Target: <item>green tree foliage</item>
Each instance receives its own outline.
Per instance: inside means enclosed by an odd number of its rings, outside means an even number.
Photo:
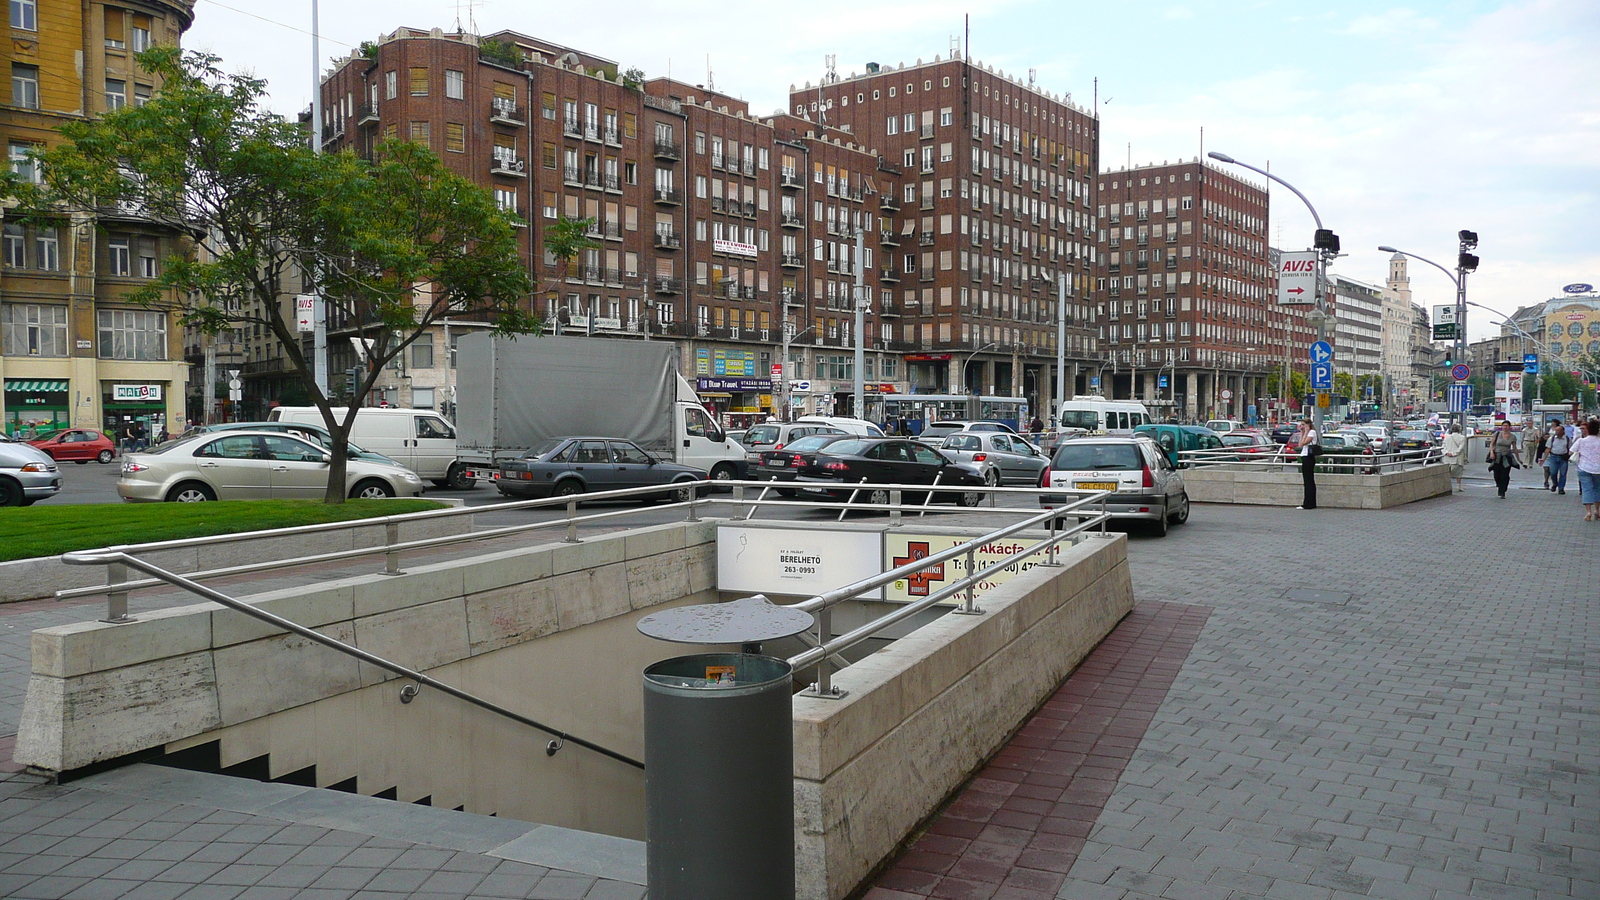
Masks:
[[[506,41],[486,40],[480,43],[479,50],[480,58],[493,63],[515,69],[521,66],[523,56],[521,50],[516,44]]]
[[[5,190],[26,218],[81,217],[115,207],[191,234],[198,252],[166,260],[161,275],[129,294],[134,303],[177,310],[184,324],[209,332],[259,324],[277,339],[311,402],[320,408],[334,443],[326,501],[343,502],[346,442],[356,407],[336,419],[329,398],[317,386],[285,299],[296,290],[322,294],[329,321],[357,333],[367,350],[366,375],[357,396],[366,396],[389,361],[446,316],[488,318],[502,334],[525,333],[541,327],[527,307],[533,286],[518,253],[514,225],[485,190],[450,172],[430,150],[410,143],[386,142],[369,161],[350,154],[313,155],[301,128],[262,108],[263,81],[219,71],[216,57],[161,47],[138,54],[139,65],[164,83],[151,102],[62,127],[64,143],[41,154],[45,182],[38,186],[9,180]]]

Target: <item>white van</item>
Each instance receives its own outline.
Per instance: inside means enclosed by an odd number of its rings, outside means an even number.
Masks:
[[[1098,395],[1079,395],[1061,404],[1060,416],[1057,431],[1061,434],[1097,434],[1130,435],[1140,425],[1151,424],[1155,421],[1142,403],[1131,400],[1110,400]]]
[[[813,415],[798,417],[794,422],[799,423],[829,426],[860,437],[885,437],[883,431],[875,424],[867,420],[856,418]]]
[[[389,457],[439,486],[466,489],[476,485],[458,460],[455,429],[445,420],[432,410],[370,407],[358,409],[348,440],[369,450]],[[325,424],[320,410],[315,407],[276,407],[269,412],[269,421]],[[334,416],[342,421],[347,408],[333,408]]]

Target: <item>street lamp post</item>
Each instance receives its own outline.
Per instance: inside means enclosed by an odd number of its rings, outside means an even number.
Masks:
[[[1313,319],[1317,329],[1319,341],[1325,340],[1328,320],[1326,290],[1326,269],[1328,264],[1339,255],[1340,243],[1337,235],[1324,227],[1319,215],[1307,197],[1293,185],[1263,169],[1250,165],[1218,152],[1209,152],[1209,157],[1223,163],[1237,165],[1259,174],[1286,187],[1306,205],[1312,216],[1316,226],[1313,243],[1313,248],[1318,255],[1315,277],[1315,290],[1316,314],[1307,318]],[[1323,434],[1323,418],[1322,405],[1313,406],[1313,427],[1319,437]]]
[[[1060,412],[1066,399],[1065,349],[1066,341],[1066,309],[1067,277],[1065,272],[1059,272],[1057,279],[1057,341],[1056,364],[1056,404],[1054,417],[1055,427],[1060,428]]]
[[[854,264],[855,271],[854,292],[854,316],[855,338],[854,363],[853,409],[856,418],[865,419],[864,396],[864,350],[865,312],[868,301],[864,287],[864,228],[857,227],[856,232],[856,248]]]
[[[966,368],[977,354],[989,349],[999,347],[996,342],[991,341],[968,353],[962,363],[959,371],[964,389],[966,386]],[[969,402],[968,416],[976,419],[981,411],[972,409]],[[971,395],[980,395],[981,391],[970,390],[966,392]]]
[[[1476,232],[1463,230],[1458,233],[1459,244],[1458,265],[1454,274],[1443,266],[1427,258],[1388,246],[1379,246],[1380,252],[1396,253],[1428,264],[1439,270],[1452,280],[1456,288],[1457,312],[1456,318],[1455,359],[1464,363],[1467,351],[1466,332],[1466,308],[1469,304],[1466,298],[1466,278],[1468,273],[1475,271],[1479,258],[1469,252],[1477,246],[1478,240]],[[1457,413],[1457,421],[1465,434],[1467,410],[1463,409]]]
[[[780,377],[780,401],[782,405],[783,414],[781,420],[786,422],[791,420],[790,381],[788,370],[791,344],[794,339],[814,329],[815,325],[810,325],[798,332],[794,331],[791,317],[785,312],[782,334],[783,336],[781,354]]]

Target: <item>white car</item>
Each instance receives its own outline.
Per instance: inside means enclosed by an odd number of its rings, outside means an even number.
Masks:
[[[325,495],[331,458],[324,449],[292,435],[276,432],[232,431],[200,435],[160,445],[146,452],[126,454],[116,489],[123,500],[137,502],[189,502],[244,499],[321,499]],[[347,458],[345,494],[356,500],[416,496],[424,490],[418,474],[400,465]]]
[[[1204,426],[1219,434],[1224,434],[1233,431],[1245,428],[1244,424],[1236,420],[1218,419],[1213,419],[1206,422]]]
[[[1049,466],[1049,457],[1039,448],[1017,435],[1006,432],[988,431],[966,431],[948,435],[940,446],[941,453],[959,462],[977,465],[989,484],[1034,486],[1039,485],[1043,471]]]
[[[1141,437],[1096,436],[1065,441],[1056,451],[1046,475],[1049,488],[1078,491],[1111,491],[1104,508],[1112,517],[1146,522],[1158,536],[1167,534],[1169,524],[1183,524],[1189,518],[1190,504],[1182,476],[1154,441]],[[1069,502],[1068,495],[1045,495],[1039,497],[1040,507],[1053,508]]]

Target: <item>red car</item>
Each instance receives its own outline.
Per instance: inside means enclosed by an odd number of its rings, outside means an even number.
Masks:
[[[1248,460],[1274,454],[1279,451],[1279,446],[1266,435],[1259,431],[1244,429],[1240,429],[1220,435],[1224,448],[1235,451],[1239,460]]]
[[[58,461],[73,461],[81,465],[93,459],[105,465],[111,462],[115,454],[115,446],[112,440],[98,431],[87,429],[70,429],[58,433],[47,439],[41,439],[26,442]]]

